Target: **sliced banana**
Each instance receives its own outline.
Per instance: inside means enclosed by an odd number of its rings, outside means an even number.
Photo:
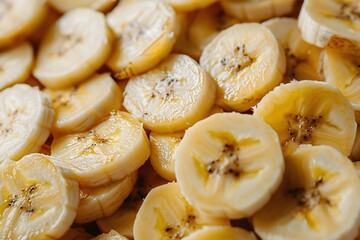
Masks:
[[[0,91],[7,87],[11,86],[17,83],[25,82],[29,77],[31,73],[34,57],[34,51],[32,46],[28,42],[24,42],[19,44],[12,47],[6,49],[0,50]]]
[[[230,223],[225,219],[219,219],[203,214],[189,204],[181,193],[178,183],[169,183],[152,189],[146,197],[137,214],[134,225],[134,239],[145,239],[149,240],[168,239],[182,239],[198,229],[199,229],[207,225],[227,225]]]
[[[214,104],[215,98],[215,83],[204,70],[202,70],[198,63],[186,55],[172,54],[165,59],[160,65],[144,74],[130,79],[126,86],[124,93],[124,107],[138,119],[144,123],[145,128],[160,133],[167,133],[184,130],[199,120],[207,116]]]
[[[346,156],[349,156],[353,145],[356,132],[356,123],[352,107],[339,90],[328,83],[304,80],[299,82],[293,82],[279,86],[263,98],[254,110],[254,114],[260,117],[271,126],[278,134],[283,150],[285,156],[294,151],[300,144],[327,145],[331,146],[335,148]]]
[[[69,0],[49,0],[49,4],[53,7],[60,12],[66,12],[76,8],[91,8],[95,10],[102,11],[107,11],[117,3],[117,0],[75,0],[77,1]]]
[[[82,133],[69,135],[54,139],[51,148],[51,153],[68,165],[73,172],[80,185],[84,187],[96,187],[114,181],[118,180],[132,173],[142,165],[146,161],[150,154],[149,142],[141,124],[127,112],[112,112],[108,118],[90,130]]]
[[[353,161],[360,161],[360,128],[358,124],[357,129],[355,139],[351,152],[350,156],[349,158]]]
[[[296,0],[221,0],[220,2],[225,12],[244,21],[261,21],[275,17],[285,15],[291,13],[294,9]]]
[[[93,238],[93,236],[84,231],[82,228],[71,228],[58,240],[89,240]]]
[[[358,160],[357,162],[353,162],[354,166],[358,176],[360,177],[360,163]]]
[[[29,153],[38,152],[49,136],[51,126],[53,122],[54,111],[51,106],[51,101],[46,95],[36,88],[33,88],[25,84],[18,84],[0,92],[0,154],[2,159],[9,158],[13,160],[17,160]]]
[[[102,234],[92,239],[93,240],[127,240],[129,239],[121,235],[117,232],[113,230],[110,231],[110,232],[106,234]]]
[[[0,223],[0,239],[49,239],[60,238],[68,229],[74,220],[79,201],[79,189],[71,174],[57,159],[44,155],[35,153],[24,157],[19,161],[9,165],[0,171],[0,212],[1,216]]]
[[[48,7],[47,8],[46,0],[0,0],[0,48],[10,45],[22,40],[28,36],[39,26],[41,22],[45,20],[46,15]]]
[[[119,37],[114,50],[107,64],[112,70],[116,72],[114,76],[119,79],[125,79],[142,73],[154,67],[170,53],[175,43],[180,30],[180,23],[173,9],[165,1],[136,1],[125,4],[120,4],[111,12],[107,15],[107,20],[112,29]]]
[[[214,79],[217,83],[218,89],[218,97],[217,104],[226,109],[236,110],[241,112],[246,111],[259,102],[262,97],[276,86],[281,83],[286,66],[286,60],[284,52],[274,36],[268,28],[256,23],[244,23],[235,25],[219,33],[205,48],[200,59],[200,64],[204,70],[208,72]]]
[[[359,1],[353,0],[305,0],[299,16],[299,26],[301,30],[303,39],[308,42],[322,48],[326,46],[332,49],[358,55],[360,54],[360,5]]]
[[[75,223],[84,223],[93,221],[104,217],[108,217],[115,213],[117,209],[121,206],[124,201],[132,191],[136,182],[137,176],[136,170],[135,172],[128,176],[127,176],[120,180],[106,185],[95,188],[88,188],[80,187],[80,202],[79,206],[75,220]]]
[[[52,100],[52,104],[56,114],[54,124],[52,131],[56,133],[81,132],[87,130],[102,118],[108,115],[111,111],[115,111],[120,109],[122,101],[122,92],[115,82],[111,77],[109,73],[104,73],[102,74],[97,74],[93,76],[87,81],[77,86],[72,87],[68,89],[58,90],[45,89],[44,92],[48,94]]]
[[[262,239],[274,239],[281,240],[304,239],[321,240],[326,239],[330,240],[334,239],[352,239],[356,236],[360,222],[360,180],[350,160],[334,149],[328,146],[311,146],[307,145],[300,148],[285,158],[286,167],[285,176],[282,185],[277,192],[271,199],[270,202],[253,217],[252,222],[256,232]]]
[[[38,80],[46,87],[56,89],[70,87],[84,80],[90,76],[105,63],[112,49],[113,36],[110,29],[107,25],[105,17],[103,14],[91,9],[82,8],[78,8],[65,13],[47,32],[40,45],[35,68],[33,73]]]
[[[188,12],[199,9],[207,7],[214,3],[218,1],[219,0],[166,0],[176,11],[181,12]]]
[[[205,227],[192,233],[188,236],[182,239],[185,240],[221,240],[219,239],[228,240],[255,240],[257,239],[255,235],[243,229],[227,226],[205,226]]]

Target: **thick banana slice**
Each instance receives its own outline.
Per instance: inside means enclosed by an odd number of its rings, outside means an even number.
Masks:
[[[53,120],[54,112],[51,106],[51,101],[46,95],[36,88],[33,88],[25,84],[18,84],[0,92],[0,154],[2,159],[9,158],[14,160],[18,160],[25,155],[34,152],[38,152],[49,136]]]
[[[246,217],[250,216],[264,205],[280,184],[284,170],[284,163],[279,140],[275,131],[258,117],[237,113],[218,113],[200,121],[186,131],[185,135],[178,147],[175,156],[175,173],[183,194],[194,207],[202,211],[217,217],[227,217],[233,219]]]
[[[175,43],[180,30],[180,23],[173,9],[165,1],[135,1],[124,4],[120,4],[107,16],[107,20],[112,29],[119,37],[115,47],[114,51],[107,64],[112,70],[116,72],[115,77],[119,79],[123,79],[131,77],[147,71],[155,66],[170,53]]]
[[[207,225],[227,225],[230,223],[225,219],[219,219],[203,214],[189,204],[181,193],[178,183],[169,183],[152,189],[146,197],[137,214],[134,225],[134,239],[145,239],[149,240],[168,239],[182,239],[198,229],[199,229]]]
[[[360,161],[360,128],[358,124],[357,129],[355,139],[351,152],[350,156],[349,158],[353,161]]]
[[[79,190],[77,182],[73,180],[71,173],[56,159],[38,153],[25,156],[19,161],[9,165],[0,171],[0,239],[49,239],[60,238],[68,229],[74,220],[79,202]]]
[[[357,233],[360,222],[360,181],[355,169],[350,160],[334,149],[328,146],[311,146],[307,145],[300,148],[290,155],[285,160],[286,166],[285,177],[281,186],[275,195],[271,198],[270,202],[253,217],[252,222],[256,232],[262,239],[292,240],[303,239],[321,240],[325,239],[329,240],[336,239],[354,239]]]
[[[218,1],[219,0],[165,0],[170,3],[170,4],[176,11],[181,12],[189,12],[198,9],[205,8]]]
[[[93,221],[104,217],[108,217],[115,213],[117,209],[121,206],[124,201],[132,191],[136,182],[137,176],[136,170],[135,172],[128,176],[127,176],[120,180],[106,185],[95,188],[80,188],[80,202],[79,206],[75,220],[76,223],[84,223]]]
[[[294,9],[296,0],[221,0],[220,2],[225,12],[244,21],[261,21],[275,17],[285,15],[291,13]]]
[[[71,228],[58,240],[89,240],[93,238],[93,236],[84,231],[82,228]]]
[[[32,69],[33,62],[34,56],[34,51],[32,46],[28,42],[24,42],[17,45],[7,49],[0,50],[0,90],[13,85],[17,83],[25,82],[29,77],[31,73]]]
[[[68,89],[58,90],[45,89],[44,92],[48,94],[52,100],[53,107],[55,111],[55,119],[52,131],[56,133],[79,132],[87,130],[101,119],[112,111],[115,111],[120,109],[122,101],[122,92],[115,82],[111,77],[109,73],[105,73],[93,76],[87,81],[77,86]]]
[[[345,155],[349,156],[353,145],[357,127],[352,107],[338,89],[327,83],[303,80],[305,81],[293,82],[279,86],[263,98],[254,110],[254,114],[260,117],[272,127],[277,132],[280,139],[284,154],[287,155],[294,151],[300,144],[325,145],[332,146]]]
[[[47,7],[46,0],[0,0],[0,48],[10,45],[22,40],[33,32],[40,24],[44,20],[46,16],[47,11]]]
[[[326,81],[339,89],[346,99],[348,99],[353,108],[355,112],[356,122],[360,123],[360,64],[360,60],[356,57],[350,57],[352,56],[342,54],[338,52],[327,49],[324,53],[323,58],[323,73]]]
[[[46,87],[56,89],[70,87],[84,80],[91,75],[104,64],[108,57],[112,48],[112,43],[113,37],[110,29],[107,25],[105,17],[103,14],[91,9],[79,8],[68,12],[61,17],[47,32],[40,45],[35,68],[33,73],[38,80]]]
[[[160,65],[144,74],[130,79],[126,86],[124,93],[124,107],[137,118],[144,123],[145,128],[161,133],[167,133],[184,130],[199,120],[207,116],[214,104],[215,98],[215,83],[203,69],[192,59],[186,55],[172,54],[165,59]]]
[[[360,5],[359,1],[351,0],[305,0],[299,16],[299,26],[301,30],[303,39],[308,42],[322,48],[326,46],[332,49],[358,55],[360,54]]]
[[[102,234],[92,239],[93,240],[127,240],[129,239],[121,235],[117,232],[113,230],[110,231],[110,232],[106,234]]]
[[[84,187],[96,187],[114,181],[118,180],[132,173],[142,165],[146,161],[150,154],[149,142],[141,124],[128,113],[124,112],[112,112],[110,116],[104,121],[88,131],[83,133],[68,135],[58,138],[55,137],[51,147],[51,154],[59,158],[69,166],[73,172],[80,185]]]
[[[221,240],[219,239],[226,240],[255,240],[257,239],[255,235],[254,234],[240,228],[236,228],[227,226],[205,226],[205,227],[192,233],[188,236],[182,239],[185,240]]]
[[[91,8],[95,10],[102,11],[107,11],[117,3],[117,0],[75,0],[77,1],[71,0],[49,0],[49,4],[53,7],[60,12],[66,12],[76,8]]]
[[[200,59],[200,64],[214,79],[217,83],[218,89],[218,100],[217,104],[226,109],[236,110],[241,112],[246,111],[259,102],[262,97],[276,86],[281,83],[286,66],[286,60],[284,52],[274,36],[268,28],[256,23],[244,23],[235,25],[219,33],[205,48]]]

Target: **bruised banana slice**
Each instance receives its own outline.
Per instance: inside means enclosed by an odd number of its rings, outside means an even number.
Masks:
[[[246,217],[250,216],[266,204],[272,194],[280,184],[284,170],[284,163],[279,140],[274,130],[259,118],[254,116],[237,113],[218,113],[200,121],[186,131],[185,135],[177,149],[175,157],[175,173],[182,192],[188,201],[197,209],[213,216],[222,217],[233,219]]]
[[[109,9],[115,5],[117,1],[115,0],[75,0],[77,1],[71,0],[49,0],[49,4],[56,9],[61,12],[66,12],[76,8],[91,8],[95,10],[101,11],[105,11]]]
[[[240,228],[231,227],[227,226],[205,226],[205,227],[192,233],[188,236],[182,239],[185,240],[217,240],[221,239],[232,240],[255,240],[257,239],[255,235],[254,234]]]
[[[355,169],[350,160],[334,149],[328,146],[303,146],[285,158],[286,167],[285,176],[282,185],[267,205],[254,215],[252,222],[256,232],[262,239],[274,239],[281,240],[304,239],[321,240],[326,239],[330,240],[334,239],[353,239],[357,234],[360,222],[360,181]]]

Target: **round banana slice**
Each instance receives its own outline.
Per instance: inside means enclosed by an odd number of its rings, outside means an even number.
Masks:
[[[355,139],[351,152],[351,153],[349,158],[353,161],[360,161],[360,128],[358,124],[357,129]]]
[[[222,217],[227,217],[231,219],[241,218],[250,216],[264,205],[280,184],[284,170],[284,163],[279,140],[274,130],[259,118],[255,116],[236,113],[218,113],[200,121],[186,131],[185,135],[177,149],[175,157],[175,173],[182,192],[188,201],[196,208],[213,216]]]
[[[24,42],[7,49],[0,50],[0,91],[7,87],[11,86],[17,83],[25,82],[29,77],[31,73],[32,69],[33,62],[34,56],[34,51],[32,46],[28,42]]]
[[[96,187],[114,181],[119,180],[132,173],[142,165],[146,161],[150,154],[149,142],[141,124],[128,113],[119,111],[111,113],[110,117],[87,132],[69,135],[54,139],[51,148],[51,153],[68,165],[73,172],[80,185],[84,187]]]
[[[93,238],[93,236],[87,233],[84,229],[80,228],[71,228],[58,240],[89,240]]]
[[[204,70],[208,72],[217,83],[218,89],[218,97],[217,104],[226,109],[230,109],[242,112],[246,111],[259,102],[262,97],[268,92],[281,83],[286,66],[286,60],[284,52],[274,36],[268,28],[256,23],[244,23],[235,25],[219,33],[205,48],[200,59],[200,64]]]
[[[45,19],[47,12],[47,7],[46,0],[0,0],[0,48],[11,45],[25,38],[33,32],[40,24]]]
[[[113,111],[119,110],[123,99],[121,90],[120,89],[111,77],[109,73],[105,73],[92,76],[89,80],[77,86],[68,89],[58,90],[44,89],[44,92],[48,94],[52,100],[52,104],[56,114],[54,124],[52,131],[56,133],[77,132],[81,132],[87,130],[101,119]]]
[[[76,8],[91,8],[95,10],[102,11],[107,11],[117,3],[117,0],[75,0],[77,1],[71,0],[49,0],[49,4],[54,8],[60,12],[66,12]]]
[[[227,225],[230,223],[225,219],[217,219],[199,212],[197,209],[192,207],[185,199],[180,190],[178,183],[169,183],[152,189],[146,197],[137,214],[134,225],[134,239],[145,239],[149,240],[168,239],[182,239],[198,229],[199,229],[207,225]]]
[[[110,29],[107,25],[105,17],[103,14],[91,9],[79,8],[70,11],[63,15],[48,31],[41,42],[38,54],[35,68],[33,73],[38,80],[46,87],[56,89],[70,87],[84,80],[91,75],[104,64],[108,57],[112,48],[113,37]]]
[[[127,240],[129,239],[121,235],[117,232],[113,230],[112,229],[109,233],[105,234],[105,233],[98,236],[92,239],[93,240]]]
[[[0,212],[1,216],[0,225],[0,239],[49,239],[60,238],[69,228],[74,220],[79,202],[79,190],[77,182],[73,180],[71,173],[56,159],[38,153],[25,156],[19,161],[9,165],[0,171]]]
[[[166,0],[176,11],[183,12],[187,12],[203,8],[205,8],[218,1],[219,0]]]
[[[124,201],[132,191],[136,182],[137,176],[136,170],[135,172],[128,176],[127,176],[120,180],[106,185],[95,188],[88,188],[80,187],[80,202],[79,206],[75,220],[75,223],[84,223],[93,221],[104,217],[108,217],[115,213],[117,209],[121,206]]]
[[[360,54],[360,4],[358,1],[350,0],[306,0],[303,5],[299,17],[299,26],[301,30],[303,39],[308,42],[322,48],[326,46],[332,49],[358,55]]]
[[[257,240],[256,236],[254,234],[240,228],[238,228],[227,226],[205,226],[205,227],[192,233],[188,236],[182,239],[185,240],[221,240],[219,239],[226,240]]]
[[[294,151],[300,144],[323,145],[328,145],[333,147],[345,155],[349,156],[353,145],[357,127],[352,107],[338,89],[327,83],[306,80],[299,82],[293,82],[279,86],[263,98],[254,110],[254,114],[260,117],[271,126],[278,134],[283,150],[284,155],[287,155]]]
[[[214,104],[215,98],[215,83],[201,67],[192,59],[186,55],[172,54],[165,59],[160,65],[144,74],[130,79],[126,86],[124,93],[124,107],[137,118],[144,123],[145,128],[160,133],[167,133],[184,130],[199,120],[207,116]]]
[[[261,21],[275,17],[285,15],[291,13],[294,9],[296,0],[221,0],[220,2],[225,12],[244,21]]]
[[[137,1],[124,4],[119,4],[113,11],[108,14],[107,19],[110,26],[119,37],[115,47],[114,51],[107,64],[112,70],[116,72],[114,76],[119,79],[123,79],[131,77],[147,71],[155,66],[170,53],[175,43],[180,30],[180,23],[173,9],[165,1]]]
[[[281,186],[277,192],[266,206],[253,216],[252,222],[256,232],[262,239],[275,239],[279,240],[306,239],[319,240],[352,239],[356,236],[360,222],[360,181],[355,169],[350,160],[334,149],[328,146],[311,146],[307,145],[300,148],[285,158],[286,168],[284,180]]]
[[[9,158],[13,160],[17,160],[29,153],[38,152],[49,136],[53,120],[54,112],[51,106],[51,101],[46,95],[36,88],[33,88],[25,84],[18,84],[0,92],[0,154],[2,159]]]

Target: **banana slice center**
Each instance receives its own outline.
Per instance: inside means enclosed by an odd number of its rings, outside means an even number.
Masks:
[[[72,88],[70,92],[63,92],[58,94],[52,101],[53,106],[55,109],[66,108],[64,107],[69,107],[72,101],[72,100],[75,96],[77,92],[77,88],[75,87],[73,88]]]
[[[244,69],[252,65],[252,64],[256,59],[249,54],[246,50],[245,48],[245,44],[241,44],[237,46],[236,46],[231,54],[225,57],[224,57],[220,60],[220,64],[224,67],[226,71],[229,71],[234,73],[238,73]]]
[[[0,131],[1,135],[5,137],[5,138],[8,137],[9,133],[10,135],[14,129],[14,125],[17,120],[18,114],[19,114],[19,110],[17,109],[12,112],[7,114],[7,117],[1,121],[0,122]]]
[[[30,214],[34,212],[34,207],[32,203],[32,200],[36,191],[38,187],[37,185],[32,185],[28,187],[21,189],[21,192],[17,194],[12,195],[8,199],[4,201],[4,204],[8,206],[5,207],[14,207],[19,209],[21,213],[25,213]]]
[[[176,88],[176,84],[181,80],[170,75],[167,75],[167,76],[163,78],[155,84],[152,90],[150,97],[150,99],[160,98],[160,99],[165,101],[174,96],[174,89]]]
[[[95,149],[95,147],[99,146],[103,144],[109,143],[110,140],[106,138],[101,137],[95,130],[90,130],[88,134],[86,135],[79,136],[75,139],[78,141],[82,142],[82,143],[84,147],[81,154],[96,154]]]
[[[78,45],[83,41],[81,36],[77,36],[76,34],[63,34],[65,35],[61,35],[63,39],[62,43],[59,47],[56,55],[60,57],[64,56],[67,53],[77,45]]]

